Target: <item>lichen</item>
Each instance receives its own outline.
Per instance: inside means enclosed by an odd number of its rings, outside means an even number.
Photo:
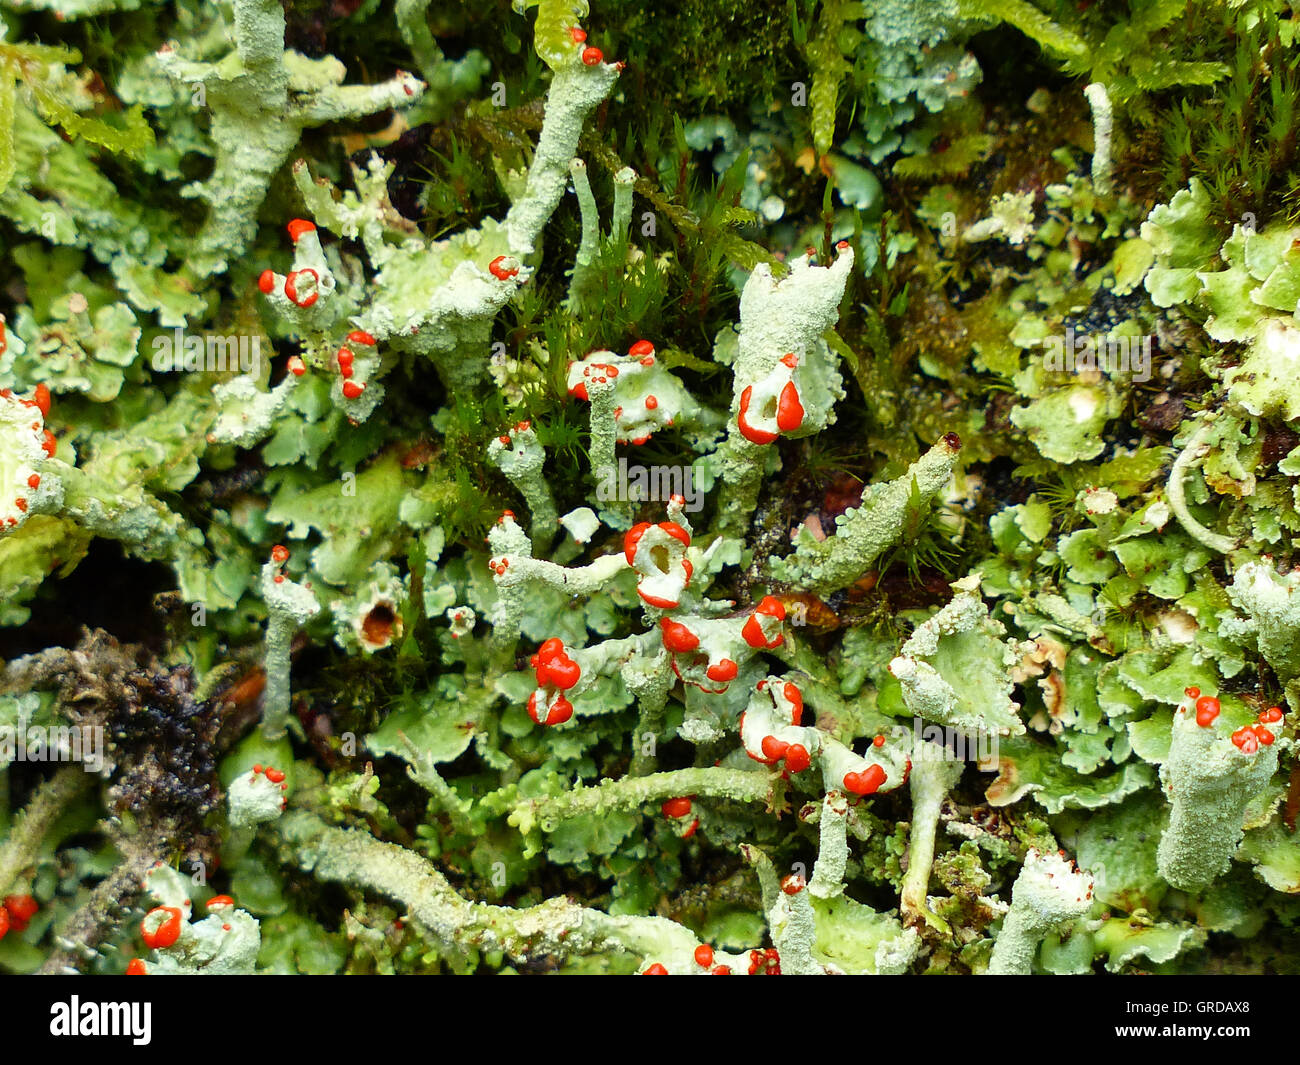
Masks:
[[[15,0],[0,7],[0,827],[1,968],[42,972],[835,974],[1294,971],[1300,950],[1294,713],[1300,712],[1300,230],[1298,226],[1300,35],[1281,0],[1071,5],[1024,0],[814,0],[649,7],[625,0],[283,5],[272,0]]]

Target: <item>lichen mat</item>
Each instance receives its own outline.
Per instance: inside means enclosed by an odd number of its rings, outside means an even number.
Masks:
[[[721,0],[672,17],[623,0],[467,2],[0,0],[0,972],[188,973],[1017,974],[1283,972],[1300,970],[1300,786],[1293,719],[1300,706],[1300,349],[1296,20],[1281,0],[1064,5],[1035,0],[803,0],[787,5]]]

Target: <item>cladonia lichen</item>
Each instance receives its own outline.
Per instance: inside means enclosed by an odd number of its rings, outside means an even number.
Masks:
[[[1293,719],[1300,706],[1300,139],[1293,135],[1300,49],[1291,8],[1277,0],[1067,4],[1011,0],[830,0],[642,6],[598,0],[285,4],[270,0],[0,0],[0,970],[105,973],[601,973],[705,975],[1287,971],[1300,910],[1300,785]]]

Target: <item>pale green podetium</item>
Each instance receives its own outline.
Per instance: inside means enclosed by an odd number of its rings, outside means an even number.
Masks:
[[[960,439],[950,432],[923,455],[897,480],[865,488],[860,506],[848,510],[838,518],[835,535],[818,542],[807,530],[801,530],[793,554],[772,563],[773,576],[823,596],[849,585],[862,576],[881,553],[898,539],[913,491],[926,499],[933,497],[948,484],[960,450]]]
[[[811,436],[835,421],[834,406],[845,395],[837,361],[822,336],[835,325],[854,259],[853,250],[844,242],[830,266],[815,266],[809,257],[795,258],[789,265],[789,272],[778,281],[764,262],[754,268],[742,291],[728,435],[717,453],[720,477],[729,486],[728,501],[721,514],[720,531],[731,536],[743,530],[754,512],[764,472],[773,457],[772,445],[752,442],[741,428],[738,417],[746,389],[758,387],[789,354],[797,359],[793,376],[804,412],[799,428],[782,434],[791,438]]]
[[[616,446],[617,435],[616,386],[614,380],[607,376],[592,376],[588,382],[591,436],[589,450],[593,477],[597,485],[617,483],[617,465]],[[631,526],[631,506],[628,501],[610,500],[600,516],[608,524],[617,529],[625,529]]]
[[[1285,575],[1278,574],[1271,564],[1251,561],[1244,564],[1237,570],[1228,592],[1233,603],[1248,614],[1256,636],[1259,650],[1284,684],[1289,686],[1300,674],[1300,593],[1300,571],[1293,570]]]
[[[489,442],[488,457],[516,487],[523,496],[530,510],[532,543],[535,550],[543,550],[552,542],[558,521],[556,508],[544,470],[545,453],[533,429],[526,423],[520,423],[506,434]]]
[[[547,97],[546,116],[522,196],[513,203],[505,223],[511,252],[522,257],[532,254],[542,229],[562,199],[570,178],[570,168],[586,116],[607,97],[620,72],[615,64],[600,63],[590,67],[578,63],[567,65],[556,71]]]
[[[157,949],[146,965],[149,975],[249,975],[254,973],[261,946],[259,921],[246,911],[218,898],[209,901],[207,918],[189,921],[191,906],[188,889],[188,879],[171,867],[159,864],[146,874],[146,888],[160,905],[181,909],[187,918],[181,922],[179,938],[170,947]]]
[[[277,0],[234,0],[231,33],[236,50],[216,63],[182,58],[172,44],[157,52],[158,65],[172,78],[187,86],[202,84],[209,111],[215,162],[211,177],[186,188],[186,193],[207,202],[210,212],[193,245],[188,266],[195,275],[205,277],[223,271],[229,261],[244,253],[256,229],[258,211],[274,176],[294,150],[303,130],[346,119],[355,119],[416,102],[427,86],[406,72],[374,85],[344,85],[345,66],[331,55],[315,60],[284,48],[285,16]]]
[[[1085,916],[1091,910],[1094,883],[1091,875],[1054,853],[1045,855],[1031,848],[1014,886],[1012,904],[995,942],[987,973],[991,975],[1029,975],[1039,946],[1044,937]]]
[[[1242,838],[1246,809],[1278,768],[1277,746],[1260,745],[1254,753],[1245,753],[1213,725],[1200,727],[1193,714],[1181,711],[1174,714],[1170,755],[1161,768],[1161,778],[1171,805],[1170,819],[1157,851],[1158,871],[1174,887],[1190,891],[1204,886],[1225,873]]]
[[[270,741],[278,740],[285,735],[290,714],[290,653],[293,636],[299,628],[319,612],[321,606],[312,591],[280,574],[281,562],[272,561],[264,565],[261,572],[261,592],[269,613],[265,653],[266,682],[263,717],[261,728],[264,738]]]
[[[1003,735],[1021,735],[1026,730],[1018,715],[1019,705],[1011,698],[1014,688],[1010,673],[1023,651],[1014,639],[1005,639],[1006,628],[990,616],[980,591],[981,577],[976,573],[953,583],[954,599],[918,627],[889,664],[889,673],[899,681],[908,710],[921,719],[965,730],[993,732]]]
[[[947,931],[946,922],[933,913],[927,904],[928,888],[935,852],[935,839],[943,800],[962,774],[964,763],[941,756],[945,753],[937,748],[933,751],[913,751],[914,763],[910,781],[912,812],[908,843],[908,865],[901,891],[900,908],[905,918],[923,920],[931,926]]]
[[[232,781],[227,794],[229,823],[234,828],[250,827],[277,819],[281,816],[285,792],[264,773],[249,770]]]

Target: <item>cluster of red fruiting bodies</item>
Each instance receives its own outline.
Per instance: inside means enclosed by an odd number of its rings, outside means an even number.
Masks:
[[[544,642],[539,649],[530,659],[530,664],[535,667],[537,681],[539,688],[551,686],[563,692],[571,689],[580,680],[581,668],[565,651],[563,641],[555,636]],[[543,709],[539,706],[538,691],[529,698],[528,711],[535,724],[556,725],[564,723],[572,717],[573,707],[569,700],[561,695],[552,703],[543,721],[542,717]]]
[[[165,949],[174,945],[180,938],[184,917],[181,907],[161,906],[149,911],[140,924],[141,937],[150,949]],[[235,907],[234,900],[228,895],[216,895],[205,904],[209,911],[220,914]],[[143,959],[134,958],[127,964],[126,975],[149,975]],[[224,931],[231,932],[231,925],[227,923],[221,925]],[[278,771],[267,769],[267,776]]]
[[[588,66],[594,66],[603,62],[603,54],[600,49],[594,46],[586,45],[580,55],[581,61]],[[569,29],[570,36],[575,45],[585,43],[587,39],[587,34],[582,28],[575,26]]]
[[[655,362],[655,346],[650,340],[641,339],[636,341],[629,347],[628,357],[639,359],[643,366],[653,366]],[[617,378],[621,372],[618,367],[610,364],[596,363],[589,368],[605,374],[608,378]],[[584,401],[589,401],[589,393],[585,382],[578,382],[568,389],[568,394]],[[651,409],[657,408],[658,403],[653,396],[646,401],[655,400]],[[603,377],[600,383],[605,383]]]
[[[566,653],[562,639],[553,637],[545,641],[529,662],[535,668],[538,689],[550,687],[563,693],[574,687],[581,677],[581,666]],[[776,597],[767,596],[760,601],[742,627],[741,635],[747,645],[756,650],[776,648],[785,641],[780,631],[770,637],[764,631],[762,618],[784,621],[786,614],[784,606]],[[675,656],[692,653],[700,646],[700,637],[684,622],[665,617],[659,620],[664,647],[673,655],[672,666],[679,679],[682,675]],[[643,522],[632,527],[624,536],[624,553],[630,565],[634,562],[640,542],[652,526],[685,547],[691,544],[690,534],[677,522],[667,521],[655,524]],[[562,693],[547,708],[541,701],[538,690],[529,699],[528,712],[535,723],[548,726],[560,725],[570,720],[574,708]],[[705,672],[708,679],[726,685],[738,675],[739,663],[725,657],[709,665]],[[675,609],[680,603],[647,592],[639,585],[638,592],[647,604],[658,609]],[[679,561],[683,576],[683,586],[689,585],[693,572],[691,562],[684,558]],[[500,577],[508,567],[508,559],[490,561],[492,571]],[[527,429],[527,423],[522,423],[515,429]],[[514,517],[508,510],[502,517]]]
[[[760,744],[761,755],[745,749],[751,759],[770,766],[785,760],[786,773],[798,773],[811,766],[811,755],[803,744],[786,742],[773,735],[762,737]],[[785,701],[790,704],[791,726],[801,726],[804,705],[802,694],[793,682],[784,682],[782,691]],[[742,712],[738,725],[743,736],[744,731],[745,713]],[[768,680],[758,681],[757,689],[761,691],[767,688]],[[883,783],[883,770],[880,778]]]
[[[309,308],[319,300],[319,272],[310,266],[288,272],[281,287],[285,298],[300,308]],[[341,374],[345,379],[342,389],[345,398],[356,399],[364,392],[365,383],[350,381],[353,353],[346,347],[340,347],[337,357]],[[501,254],[491,261],[488,269],[497,280],[511,280],[519,274],[518,260]],[[304,234],[316,232],[317,227],[309,220],[297,218],[289,221],[287,229],[295,245]],[[276,289],[277,279],[274,270],[266,269],[259,276],[257,285],[262,294],[269,295]],[[579,55],[585,65],[594,66],[604,62],[603,52],[598,48],[588,44]],[[368,333],[358,330],[348,335],[348,342],[374,345],[375,341]],[[588,36],[584,30],[576,26],[570,28],[569,33],[575,44],[583,44]],[[289,359],[289,370],[300,376],[307,371],[300,357]],[[0,353],[3,349],[3,323],[0,323]]]
[[[354,352],[347,345],[339,347],[335,357],[343,383],[341,387],[345,398],[356,399],[365,391],[365,384],[351,380],[353,374]],[[370,334],[361,330],[353,330],[347,336],[347,342],[359,346],[375,346],[375,338]]]
[[[0,940],[12,929],[16,934],[25,931],[30,921],[39,910],[39,903],[29,894],[7,896],[0,907]]]
[[[278,786],[282,792],[288,791],[285,772],[270,766],[264,767],[260,764],[255,764],[252,771],[255,775],[264,774],[269,782]],[[281,809],[287,808],[287,799],[282,799]]]
[[[308,267],[292,271],[284,277],[283,292],[286,298],[297,306],[305,309],[314,305],[319,299],[318,284],[321,276],[315,269]],[[288,224],[287,228],[292,241],[296,244],[304,234],[316,232],[316,227],[312,222],[302,219],[293,219]],[[268,295],[275,289],[276,277],[274,271],[268,269],[263,271],[258,280],[258,288],[264,294]],[[303,290],[303,281],[311,281]]]
[[[754,401],[754,385],[747,386],[742,392],[737,417],[737,425],[740,432],[750,443],[760,446],[773,443],[781,433],[790,433],[802,427],[806,414],[798,388],[792,378],[784,384],[776,398],[775,407],[776,432],[755,425],[751,408]],[[638,360],[646,367],[654,365],[656,350],[652,342],[642,339],[632,343],[627,356]],[[597,375],[596,380],[600,383],[617,378],[620,372],[619,367],[608,363],[592,363],[586,367],[584,376]],[[584,401],[590,400],[586,380],[578,380],[569,387],[569,394]],[[791,351],[783,356],[779,361],[792,372],[799,364],[799,357]],[[647,410],[658,410],[659,398],[652,394],[645,397],[644,402]],[[649,433],[631,438],[631,444],[640,445],[650,440]],[[618,407],[615,412],[616,418],[623,416],[623,407]],[[494,268],[500,260],[493,260]]]
[[[1262,746],[1271,746],[1276,740],[1275,730],[1269,726],[1279,726],[1285,715],[1279,706],[1273,706],[1259,713],[1255,724],[1243,726],[1232,733],[1231,742],[1246,754],[1253,754]],[[1220,715],[1220,702],[1217,697],[1201,694],[1199,687],[1187,687],[1184,694],[1193,701],[1196,723],[1201,727],[1211,727]]]
[[[642,522],[633,526],[624,536],[624,553],[629,566],[634,566],[638,547],[645,534],[652,528],[652,523]],[[690,534],[678,522],[667,521],[658,523],[653,526],[682,544],[683,548],[689,547],[691,542]],[[679,602],[646,592],[639,581],[637,590],[640,597],[649,605],[659,609],[669,610],[678,608]],[[693,565],[688,559],[681,558],[679,563],[683,576],[683,588],[688,587],[693,576]],[[665,634],[665,646],[668,646],[668,638]]]
[[[514,430],[516,432],[527,432],[531,427],[531,423],[526,420],[516,423]],[[501,435],[498,439],[503,447],[509,447],[512,443],[510,435]],[[508,510],[503,513],[503,517],[507,516],[514,517],[513,512]]]
[[[780,432],[793,432],[802,425],[805,413],[797,387],[791,379],[783,387],[777,400],[776,413],[776,423]],[[754,386],[750,385],[742,391],[738,414],[738,427],[743,436],[751,443],[760,446],[770,444],[778,438],[779,433],[760,429],[751,423],[750,412]],[[788,353],[779,360],[792,370],[798,366],[798,357],[793,353]]]
[[[352,347],[375,347],[376,338],[364,330],[357,329],[347,333],[346,342],[337,349],[335,359],[342,381],[341,392],[346,399],[354,400],[364,394],[366,383],[353,380],[355,354]],[[284,296],[299,307],[306,308],[316,303],[319,297],[317,286],[319,275],[314,269],[307,267],[289,272],[284,278],[283,289]],[[295,245],[304,234],[316,232],[316,225],[304,219],[293,219],[288,225],[288,231]],[[257,283],[260,291],[268,296],[273,292],[276,284],[276,273],[268,268],[262,272]],[[307,372],[307,366],[300,356],[294,355],[287,360],[287,370],[300,378]],[[310,274],[311,285],[307,291],[302,290],[302,282]]]
[[[40,413],[40,419],[32,422],[30,428],[40,441],[42,449],[48,458],[54,457],[57,449],[57,442],[52,432],[44,427],[44,419],[48,416],[51,404],[51,394],[47,384],[40,383],[35,386],[32,397],[24,399],[16,399],[11,388],[0,389],[0,399],[17,402]],[[14,497],[13,507],[21,513],[27,513],[29,501],[25,493]],[[26,488],[34,492],[41,484],[41,475],[33,471],[26,479]],[[16,526],[19,519],[10,514],[5,520],[8,527]],[[0,340],[3,340],[3,323],[0,321]]]
[[[277,544],[273,546],[271,553],[271,559],[274,564],[281,567],[287,562],[290,556],[290,552],[285,546]],[[273,578],[274,583],[279,584],[285,580],[283,573],[276,573]]]
[[[670,798],[661,805],[661,811],[664,817],[670,820],[681,822],[691,816],[693,805],[691,796]],[[682,839],[689,839],[695,834],[699,827],[699,820],[696,816],[680,834]]]
[[[588,381],[602,385],[620,376],[620,367],[612,363],[588,362],[583,360],[581,379],[574,380],[571,363],[568,394],[583,401],[589,401]],[[628,348],[627,357],[648,368],[656,364],[656,348],[650,340],[639,339]],[[651,392],[642,399],[646,411],[657,411],[660,406],[660,398]],[[643,445],[651,438],[652,432],[648,430],[634,436],[629,435],[626,441],[637,446]],[[614,416],[622,425],[626,409],[622,405],[615,407]],[[670,416],[664,420],[663,425],[670,427],[675,423]]]
[[[764,446],[775,442],[781,434],[794,432],[803,425],[806,413],[799,390],[792,376],[799,363],[799,358],[794,352],[788,352],[779,360],[790,373],[791,379],[785,381],[776,395],[774,417],[776,431],[754,424],[754,417],[751,409],[755,396],[755,384],[747,385],[741,393],[737,418],[737,427],[744,438],[756,446]],[[850,248],[849,241],[839,241],[836,248],[842,252]]]
[[[564,692],[574,688],[581,676],[581,666],[569,656],[560,637],[551,637],[530,658],[530,665],[534,667],[539,690],[549,686]],[[742,637],[754,649],[775,648],[785,640],[780,633],[768,641],[756,619],[761,615],[784,620],[785,614],[784,605],[769,595],[759,603],[742,629]],[[535,723],[547,726],[561,725],[571,719],[574,707],[562,694],[546,709],[541,703],[538,691],[534,691],[528,702],[528,712]],[[675,655],[689,653],[699,646],[699,638],[693,634],[685,623],[663,618],[660,623],[665,648]],[[712,680],[726,684],[738,674],[738,664],[728,657],[707,668],[706,675]],[[797,767],[790,766],[790,752],[783,750],[772,762],[784,757],[792,770],[796,772],[810,764],[810,759]],[[495,572],[503,572],[507,565],[504,560],[496,563]],[[680,672],[674,659],[673,668],[680,678]],[[792,684],[787,684],[787,689],[799,690]],[[801,695],[798,703],[802,710]]]
[[[749,950],[748,975],[781,975],[779,952],[774,947],[765,950],[757,949]],[[713,948],[707,944],[702,944],[694,950],[694,959],[697,965],[711,975],[733,975],[733,970],[730,965],[722,964],[715,965],[715,954]],[[643,970],[641,975],[669,975],[668,969],[659,963],[653,963]]]
[[[570,654],[560,637],[550,637],[530,659],[538,683],[526,706],[533,722],[547,727],[571,721],[575,709],[567,695],[583,678],[583,663]],[[705,664],[701,626],[715,625],[717,621],[702,621],[693,627],[691,619],[659,618],[662,645],[670,653],[670,665],[677,677],[695,684],[705,691],[722,692],[739,674],[741,663],[714,650]],[[647,605],[664,611],[678,607],[679,601],[647,593],[644,585],[679,567],[681,588],[688,586],[692,576],[691,564],[682,554],[692,541],[689,531],[676,521],[637,523],[624,536],[624,552],[628,563],[637,566],[644,551],[642,541],[653,533],[659,547],[670,547],[667,559],[657,557],[652,572],[644,572],[637,590]],[[800,773],[812,766],[816,752],[792,736],[785,739],[773,732],[745,738],[746,712],[739,720],[743,744],[749,757],[770,767],[784,763],[784,774]],[[781,627],[786,617],[785,607],[776,596],[765,596],[738,627],[740,640],[753,651],[770,650],[785,642]],[[889,779],[885,767],[875,763],[843,773],[840,783],[847,792],[860,797],[875,794]],[[786,680],[770,690],[780,718],[789,715],[789,727],[802,728],[804,701],[798,685]],[[663,814],[671,819],[684,819],[691,810],[689,797],[664,803]],[[508,559],[491,559],[490,566],[499,577],[504,573]],[[764,679],[755,686],[758,692],[766,691],[770,680]],[[699,825],[696,819],[682,836],[690,837]],[[884,745],[884,736],[876,736],[872,744],[878,748]],[[682,675],[684,669],[696,675],[697,679]],[[704,681],[722,685],[710,690]],[[696,655],[695,661],[682,656]]]

